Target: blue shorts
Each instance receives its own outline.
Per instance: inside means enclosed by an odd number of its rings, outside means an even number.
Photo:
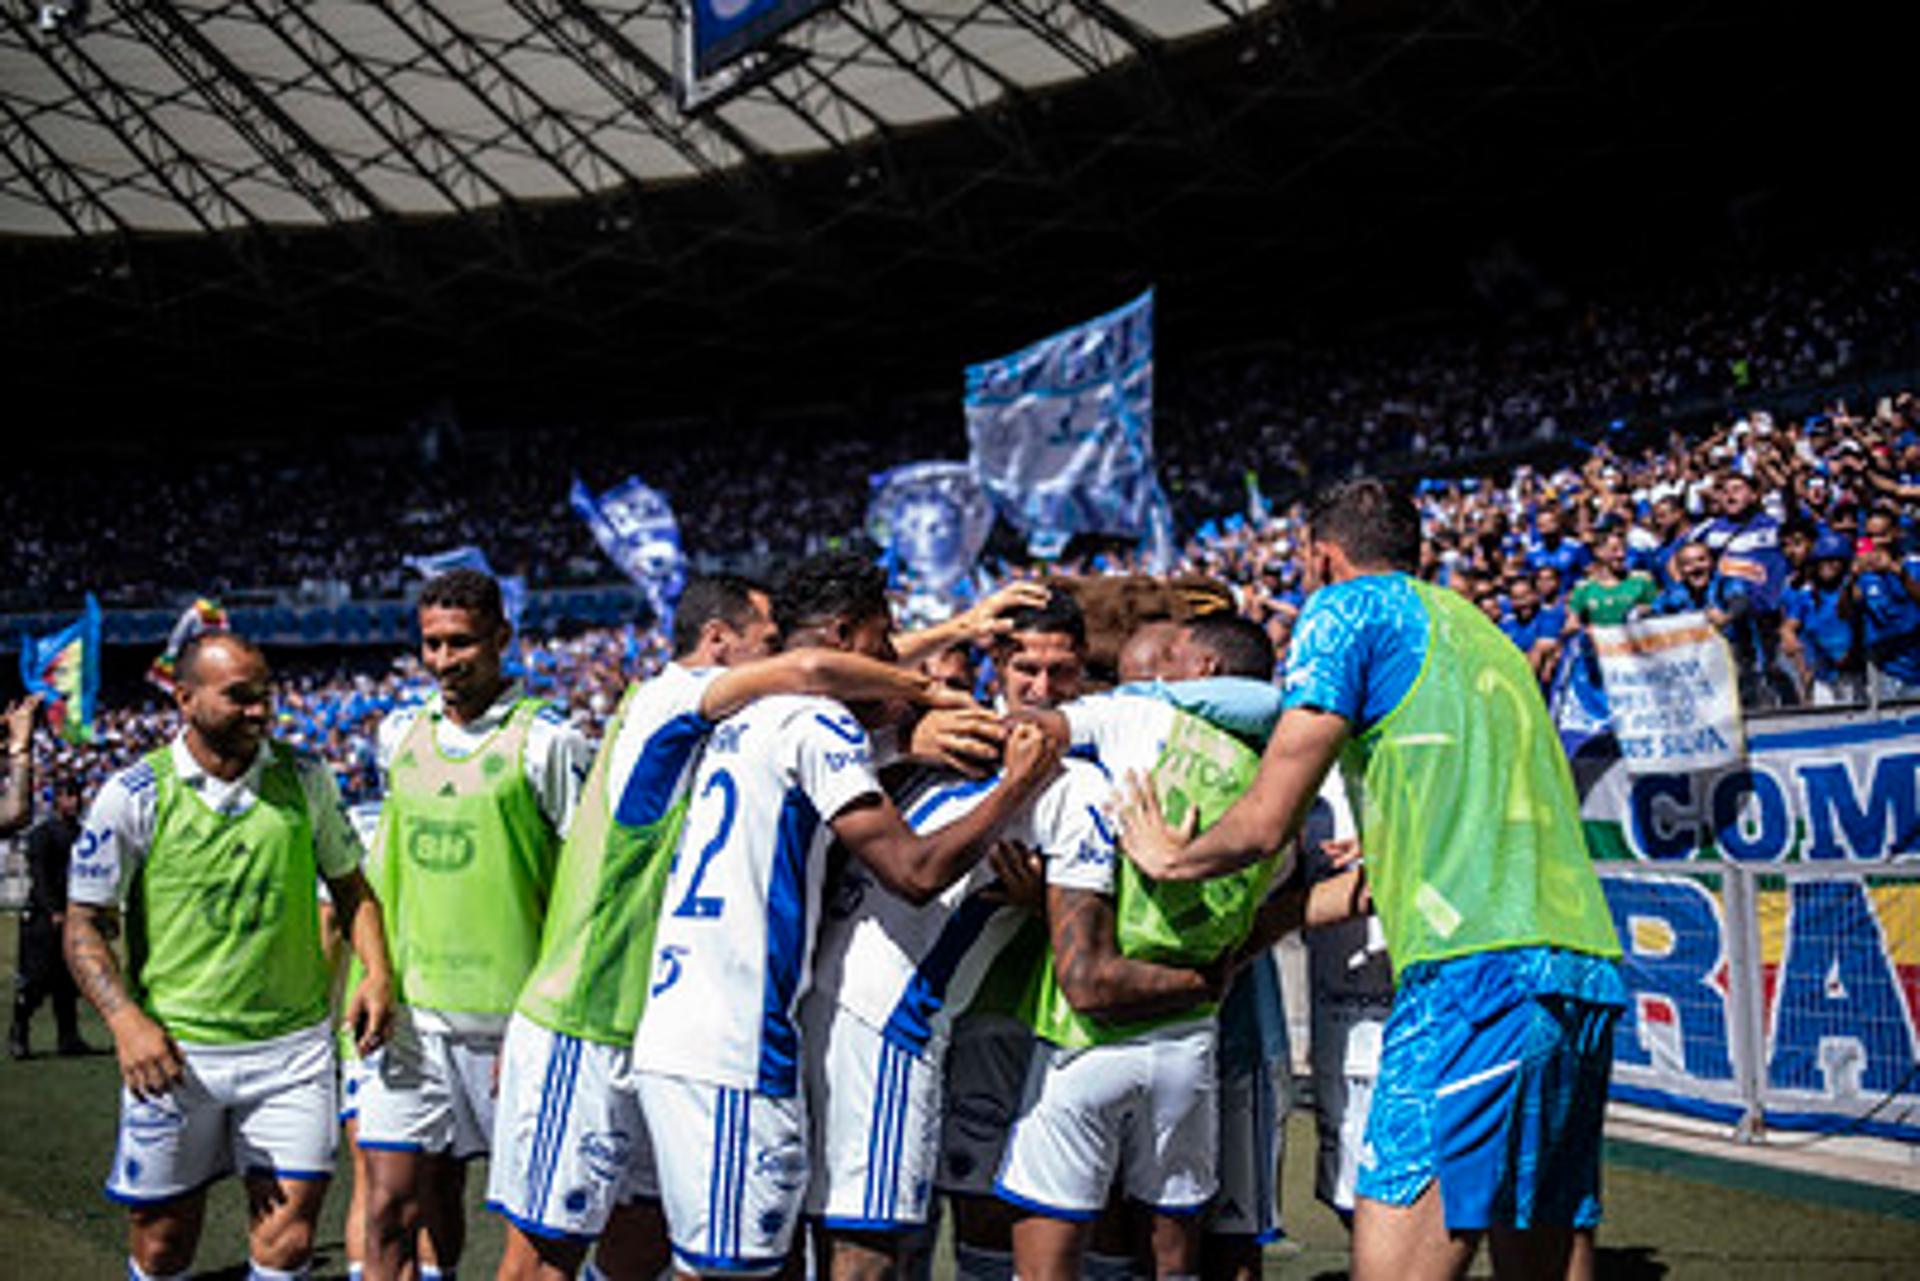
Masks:
[[[1616,962],[1547,948],[1523,948],[1416,965],[1403,974],[1387,1026],[1355,1193],[1396,1207],[1412,1204],[1437,1178],[1448,1229],[1594,1227],[1600,1219],[1599,1180],[1602,1132],[1615,1025],[1627,995]]]

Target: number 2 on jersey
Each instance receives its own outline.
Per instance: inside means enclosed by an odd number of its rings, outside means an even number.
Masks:
[[[722,809],[715,834],[700,851],[698,862],[689,881],[686,893],[674,912],[674,916],[698,919],[718,918],[724,908],[724,899],[719,896],[701,896],[698,891],[712,859],[727,842],[737,813],[738,797],[736,783],[728,771],[721,769],[712,774],[699,794],[703,800],[717,788],[721,793]]]

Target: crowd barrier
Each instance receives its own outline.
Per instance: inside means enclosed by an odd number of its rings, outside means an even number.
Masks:
[[[1617,1099],[1727,1123],[1747,1138],[1769,1129],[1860,1134],[1920,1144],[1920,797],[1920,711],[1750,717],[1747,756],[1735,767],[1695,773],[1630,773],[1623,762],[1584,763],[1583,818],[1623,948],[1632,1001],[1617,1030],[1613,1091]]]

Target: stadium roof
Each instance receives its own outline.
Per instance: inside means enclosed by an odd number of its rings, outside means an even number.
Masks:
[[[442,395],[522,419],[583,405],[635,416],[720,412],[957,384],[959,368],[1159,284],[1163,344],[1270,334],[1278,311],[1357,306],[1427,275],[1462,293],[1466,257],[1503,237],[1614,257],[1689,236],[1688,222],[1726,222],[1728,203],[1868,152],[1903,113],[1901,42],[1871,28],[1873,5],[1807,18],[1794,4],[1648,0],[844,0],[782,38],[799,53],[768,79],[701,115],[676,105],[668,1],[234,0],[165,4],[93,0],[82,27],[45,33],[22,0],[0,0],[0,344],[16,395],[67,397],[78,432],[119,415],[136,438],[156,421],[394,425]],[[1789,68],[1847,67],[1843,93],[1808,88]]]

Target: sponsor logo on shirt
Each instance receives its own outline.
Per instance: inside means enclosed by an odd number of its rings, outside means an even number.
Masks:
[[[477,854],[472,832],[462,823],[420,818],[409,824],[406,832],[405,847],[409,860],[423,869],[439,872],[456,871],[472,863]]]

